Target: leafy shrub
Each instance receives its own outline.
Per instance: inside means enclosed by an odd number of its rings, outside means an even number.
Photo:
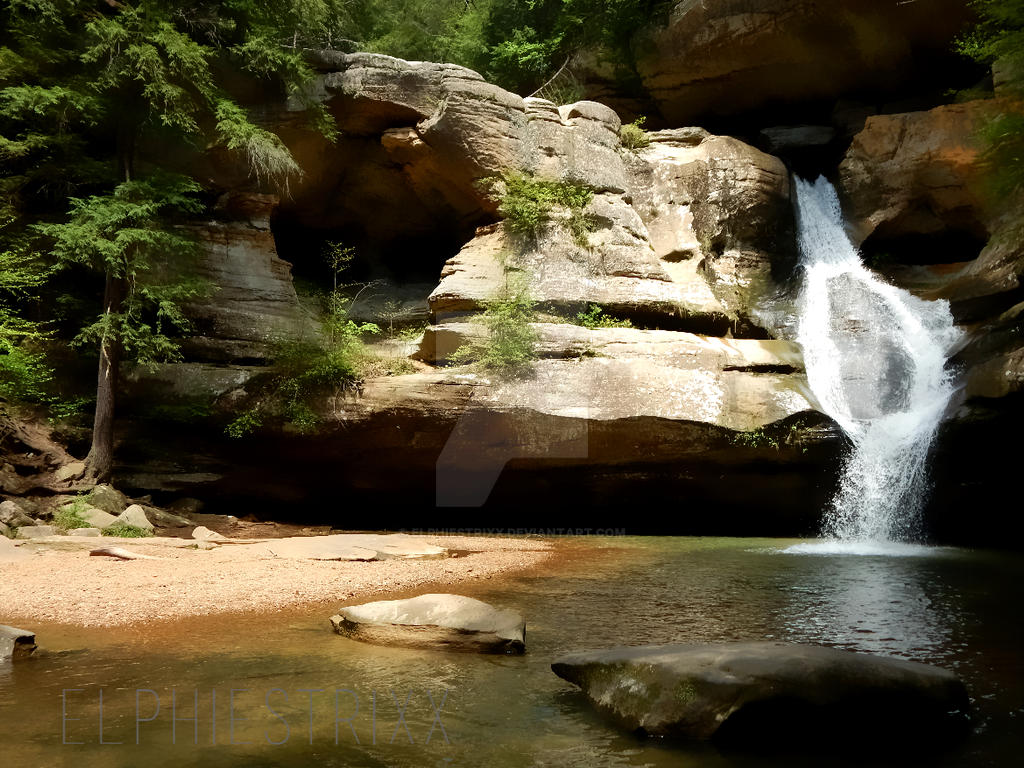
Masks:
[[[368,357],[358,363],[361,376],[367,378],[373,378],[385,376],[397,376],[411,374],[417,371],[416,365],[409,358],[399,357]]]
[[[537,237],[545,226],[552,220],[552,215],[558,207],[570,213],[566,226],[573,235],[575,242],[586,247],[588,234],[593,231],[594,223],[584,211],[593,198],[593,191],[578,182],[539,179],[531,174],[515,171],[506,171],[501,177],[502,192],[498,211],[505,221],[506,230],[514,234]]]
[[[144,538],[153,536],[152,532],[143,528],[124,523],[114,523],[101,531],[103,536],[127,538]]]
[[[634,122],[624,125],[620,128],[620,138],[622,146],[626,149],[632,151],[637,151],[646,148],[650,145],[650,138],[648,134],[642,127],[646,120],[646,116],[640,116]]]
[[[605,314],[602,308],[595,304],[590,304],[587,311],[578,313],[575,317],[575,323],[590,329],[603,328],[632,328],[633,324],[630,320],[617,318]]]
[[[50,398],[48,390],[53,378],[53,374],[43,355],[32,350],[23,344],[15,344],[5,339],[0,338],[0,399],[12,402],[25,402],[40,403],[47,402]]]
[[[80,514],[85,510],[80,510],[79,506],[77,502],[73,502],[72,504],[66,505],[58,510],[54,515],[53,519],[55,526],[63,530],[69,530],[81,528],[91,527],[91,524],[84,519]]]
[[[484,369],[503,375],[520,375],[526,373],[537,359],[537,335],[530,324],[535,318],[535,301],[530,297],[526,288],[521,285],[508,286],[501,296],[488,303],[482,319],[488,333],[484,341],[464,345],[453,355],[452,363],[474,362]]]
[[[359,323],[348,318],[348,308],[352,301],[343,293],[349,286],[338,284],[338,276],[351,262],[355,252],[338,244],[328,244],[327,260],[334,273],[334,288],[322,297],[323,314],[318,335],[310,340],[280,342],[277,346],[270,372],[256,385],[259,392],[255,404],[242,412],[226,427],[226,435],[235,438],[240,438],[258,429],[269,419],[279,420],[303,432],[312,431],[321,421],[313,405],[322,398],[331,398],[336,402],[345,392],[358,388],[362,380],[361,366],[366,358],[362,338],[366,335],[380,333],[380,328],[372,323]]]

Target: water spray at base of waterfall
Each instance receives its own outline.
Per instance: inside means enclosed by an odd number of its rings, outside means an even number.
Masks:
[[[859,253],[845,232],[838,198],[832,185],[822,177],[813,183],[795,178],[799,251],[805,278],[798,302],[797,340],[803,350],[809,385],[824,412],[840,425],[852,444],[842,468],[838,490],[825,516],[822,534],[830,540],[786,550],[808,552],[807,547],[832,548],[834,553],[892,554],[895,542],[908,542],[920,534],[922,508],[928,492],[928,453],[955,387],[946,369],[947,355],[960,336],[945,301],[927,302],[883,281],[861,263]]]

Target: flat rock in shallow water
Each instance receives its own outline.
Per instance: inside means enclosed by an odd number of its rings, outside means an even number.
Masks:
[[[6,625],[0,625],[0,662],[25,658],[32,654],[36,649],[34,633]]]
[[[410,599],[373,602],[344,608],[330,619],[336,632],[354,639],[377,644],[489,653],[522,653],[525,649],[525,621],[516,611],[496,608],[484,602],[463,596],[447,594],[427,594]]]
[[[651,735],[713,740],[755,749],[786,747],[853,736],[853,745],[867,748],[899,741],[902,746],[931,743],[937,736],[962,732],[967,722],[969,703],[965,687],[953,672],[920,663],[818,646],[752,642],[703,645],[672,645],[629,647],[579,653],[564,657],[551,664],[556,675],[580,687],[590,700],[626,728]]]

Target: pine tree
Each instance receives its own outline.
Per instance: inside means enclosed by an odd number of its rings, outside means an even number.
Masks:
[[[256,124],[223,84],[224,72],[240,69],[285,94],[301,95],[311,75],[297,38],[322,33],[334,0],[229,0],[225,2],[142,0],[9,0],[0,37],[0,155],[7,161],[0,180],[3,212],[17,221],[18,239],[37,234],[54,267],[85,266],[103,278],[102,312],[81,330],[74,343],[97,347],[99,359],[92,447],[87,458],[87,480],[107,479],[113,460],[115,410],[120,366],[123,360],[149,361],[176,356],[175,336],[189,329],[180,304],[198,296],[202,288],[184,266],[197,249],[180,225],[181,219],[202,210],[199,185],[179,172],[167,158],[199,154],[204,146],[221,146],[245,159],[256,184],[281,188],[300,171],[284,144],[274,133]],[[324,109],[310,104],[313,121],[328,136],[333,132]]]

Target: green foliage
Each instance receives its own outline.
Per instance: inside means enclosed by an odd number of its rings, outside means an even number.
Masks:
[[[973,0],[980,21],[970,33],[958,41],[958,50],[978,61],[994,64],[1002,83],[1002,96],[993,106],[979,133],[985,148],[983,159],[991,189],[991,198],[995,207],[1018,206],[1024,190],[1024,3],[1019,0]]]
[[[363,377],[361,367],[366,358],[363,341],[364,336],[380,333],[380,328],[372,323],[360,323],[349,319],[348,310],[352,300],[345,293],[352,285],[339,284],[339,275],[350,265],[355,252],[339,243],[329,243],[324,256],[332,270],[336,287],[321,297],[322,313],[319,332],[313,339],[280,342],[275,351],[271,369],[258,385],[260,392],[255,403],[237,416],[226,428],[226,435],[238,439],[257,430],[269,420],[283,422],[302,432],[310,432],[322,421],[315,407],[321,400],[336,402],[348,392],[359,388]]]
[[[535,301],[531,298],[525,285],[512,282],[501,295],[488,303],[482,319],[487,331],[487,337],[484,341],[466,345],[457,350],[451,362],[456,363],[474,362],[482,368],[500,375],[509,376],[527,374],[537,358],[537,334],[530,324],[535,318]]]
[[[114,523],[101,531],[103,536],[126,538],[145,538],[153,536],[152,531],[139,527],[124,523]]]
[[[764,427],[749,431],[741,431],[734,433],[731,439],[733,444],[748,448],[756,449],[769,447],[780,451],[780,444],[777,438],[768,432]]]
[[[38,324],[27,321],[18,310],[20,306],[32,299],[49,275],[49,271],[27,247],[23,240],[8,238],[8,248],[0,251],[0,399],[12,402],[40,403],[46,401],[53,374],[39,346],[46,335]],[[8,227],[0,224],[0,235]]]
[[[245,41],[232,47],[232,52],[254,72],[290,72],[294,80],[302,80],[304,63],[292,57],[304,48],[373,51],[407,59],[457,63],[478,70],[498,84],[526,96],[536,90],[582,49],[596,49],[625,78],[633,77],[634,38],[641,29],[665,15],[674,3],[666,0],[295,0],[269,3],[264,11],[257,3],[229,3],[229,7],[249,5]],[[565,104],[580,97],[566,94]]]
[[[606,315],[601,307],[595,304],[590,304],[585,312],[578,313],[575,317],[575,323],[590,329],[605,328],[633,328],[632,322],[627,319],[621,319]]]
[[[592,190],[576,182],[541,179],[530,174],[518,171],[506,171],[495,186],[500,192],[499,214],[504,218],[506,230],[516,235],[537,237],[552,220],[556,210],[561,209],[569,213],[565,225],[579,245],[586,247],[588,234],[593,231],[593,220],[584,212],[594,196]]]
[[[199,185],[183,176],[155,175],[149,179],[123,182],[109,194],[70,199],[70,219],[62,223],[37,224],[34,229],[52,241],[51,251],[59,268],[74,265],[84,266],[106,274],[109,280],[121,281],[125,292],[115,310],[105,312],[84,328],[72,343],[94,347],[104,340],[116,342],[124,353],[144,363],[176,358],[178,345],[168,333],[189,331],[190,325],[181,305],[204,294],[205,286],[201,280],[188,278],[187,261],[198,256],[197,244],[180,228],[171,226],[173,214],[197,213],[203,208],[197,197]]]
[[[55,526],[64,531],[81,528],[91,527],[91,524],[85,520],[82,516],[88,506],[83,498],[79,498],[69,504],[62,506],[55,514],[53,519]]]
[[[417,371],[416,365],[409,358],[401,357],[368,356],[357,362],[360,378],[374,378],[386,376],[398,376],[411,374]]]
[[[25,345],[15,345],[5,340],[0,340],[0,399],[15,403],[45,403],[50,396],[49,387],[53,379],[53,372],[47,363],[44,354],[33,350]]]
[[[1024,82],[1024,4],[1018,0],[973,0],[972,4],[980,21],[971,31],[956,42],[961,53],[978,61],[990,63],[997,62],[1012,86],[1019,89]]]
[[[625,149],[632,151],[638,151],[648,147],[650,144],[650,138],[647,133],[642,127],[646,120],[646,116],[641,116],[631,123],[622,126],[620,130],[620,137],[622,145]]]
[[[634,78],[634,39],[639,31],[664,15],[673,4],[667,0],[492,0],[483,30],[487,54],[474,63],[464,62],[479,69],[500,85],[525,95],[537,89],[578,53],[586,49],[596,50],[602,58],[610,63],[623,81]]]
[[[254,432],[263,426],[263,413],[259,406],[245,410],[229,423],[224,432],[229,436],[236,439],[241,438]]]
[[[190,330],[181,306],[206,292],[189,261],[198,251],[182,224],[205,209],[198,185],[180,174],[197,167],[200,154],[216,147],[241,157],[258,185],[284,190],[299,169],[284,144],[243,109],[240,95],[278,92],[306,108],[312,126],[330,139],[337,133],[328,113],[308,94],[315,75],[306,58],[305,41],[334,32],[334,22],[349,0],[190,0],[184,3],[161,0],[98,3],[93,0],[13,0],[0,6],[0,222],[9,222],[0,235],[0,396],[48,402],[55,414],[80,406],[81,398],[60,399],[46,394],[48,371],[40,352],[43,328],[22,321],[28,296],[11,297],[10,264],[43,278],[58,268],[76,283],[75,300],[84,305],[94,296],[104,295],[104,307],[80,306],[76,345],[98,347],[111,366],[111,390],[116,390],[118,362],[125,357],[145,362],[176,357],[178,337]],[[115,397],[104,390],[103,413],[113,413]],[[64,313],[61,300],[50,301],[51,320]],[[95,433],[112,445],[109,427]]]

